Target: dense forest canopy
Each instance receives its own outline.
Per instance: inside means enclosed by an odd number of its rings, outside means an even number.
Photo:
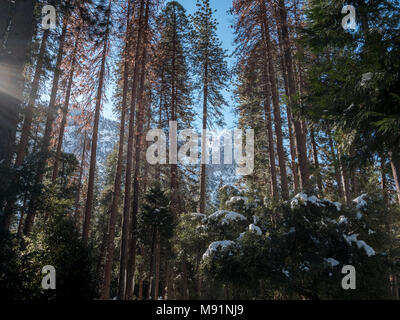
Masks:
[[[160,0],[1,0],[0,9],[0,298],[9,300],[116,299],[120,300],[239,299],[399,299],[400,273],[400,2],[396,0],[217,0],[164,1]],[[227,44],[214,7],[227,9],[233,42]],[[54,269],[56,276],[43,281],[46,272]]]

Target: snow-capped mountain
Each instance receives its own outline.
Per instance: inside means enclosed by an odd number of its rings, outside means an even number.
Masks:
[[[104,182],[105,176],[105,169],[107,157],[113,150],[115,146],[118,142],[119,136],[118,122],[109,119],[102,116],[101,115],[99,123],[99,132],[96,157],[97,159],[97,166],[96,168],[98,177],[100,182]],[[64,142],[64,152],[75,154],[79,160],[81,158],[82,150],[83,138],[79,131],[80,126],[75,123],[71,120],[67,127]],[[91,132],[88,137],[89,141],[91,140]],[[87,159],[90,157],[90,152],[88,152]]]

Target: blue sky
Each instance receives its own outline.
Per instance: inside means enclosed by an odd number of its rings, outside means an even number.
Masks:
[[[231,5],[231,0],[210,0],[210,6],[215,10],[217,10],[214,15],[218,22],[217,34],[220,40],[224,49],[228,50],[227,54],[230,55],[233,50],[233,45],[234,35],[231,27],[230,29],[232,18],[228,13]],[[228,104],[225,108],[223,112],[227,128],[234,128],[235,118],[233,111],[234,105],[230,92],[224,92],[224,96]],[[111,85],[106,92],[109,100],[105,106],[104,104],[103,115],[106,117],[115,120],[119,119],[117,115],[113,113],[112,96],[113,89]],[[186,10],[188,15],[193,14],[196,10],[196,0],[181,0],[180,2]],[[201,102],[194,99],[195,104],[194,109],[197,115],[196,119],[195,126],[200,128],[201,120]],[[233,58],[228,58],[229,67],[232,67],[233,63]],[[228,84],[229,87],[232,87]]]
[[[232,2],[231,0],[210,0],[210,5],[215,11],[214,16],[218,23],[217,35],[218,35],[220,41],[222,41],[222,47],[228,51],[227,54],[230,55],[234,49],[233,44],[234,38],[233,29],[231,28],[232,20],[232,16],[228,14],[228,10],[230,9]],[[228,104],[225,108],[223,113],[225,118],[227,129],[230,129],[234,126],[235,118],[233,111],[234,103],[231,97],[231,93],[225,92],[224,96]],[[196,4],[197,0],[183,0],[179,1],[185,8],[187,10],[187,14],[193,14],[196,10]],[[233,63],[233,58],[228,58],[229,67],[232,67]],[[197,119],[197,125],[201,128],[200,119]],[[201,110],[200,106],[195,105],[195,110]],[[201,112],[199,112],[199,118],[200,118]]]

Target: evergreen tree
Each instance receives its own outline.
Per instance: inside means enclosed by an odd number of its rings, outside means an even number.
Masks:
[[[196,80],[197,87],[201,88],[203,100],[202,117],[202,129],[206,130],[215,120],[219,125],[223,123],[221,109],[226,102],[221,92],[225,87],[229,75],[226,60],[226,55],[216,34],[217,28],[217,22],[213,16],[213,11],[210,6],[209,0],[197,0],[197,10],[192,19],[194,29],[192,37],[193,45],[193,64],[195,72],[198,76]],[[204,163],[206,158],[206,138],[203,134],[202,139],[202,160],[200,178],[200,197],[199,212],[204,213],[206,208],[206,164]]]
[[[178,2],[172,1],[167,4],[160,16],[160,21],[159,25],[161,35],[158,43],[157,54],[156,58],[159,63],[156,70],[160,83],[162,102],[167,114],[167,120],[178,122],[178,129],[187,128],[191,126],[193,115],[191,108],[191,95],[192,84],[189,76],[188,63],[191,53],[190,42],[190,25],[184,9]],[[182,199],[180,199],[179,184],[178,167],[176,163],[171,163],[170,168],[171,202],[171,208],[175,215],[182,211]],[[177,146],[177,141],[171,142]]]

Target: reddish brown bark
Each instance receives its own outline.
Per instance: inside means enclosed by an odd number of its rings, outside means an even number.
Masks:
[[[123,155],[125,135],[125,122],[127,107],[127,97],[129,81],[129,68],[128,51],[130,47],[130,31],[131,33],[130,25],[131,11],[130,13],[131,2],[128,0],[127,26],[125,39],[124,62],[123,85],[123,90],[121,110],[118,157],[117,163],[116,174],[114,182],[114,189],[109,226],[109,232],[106,239],[107,245],[107,249],[106,260],[104,270],[104,277],[101,296],[101,300],[108,300],[110,292],[111,276],[113,257],[115,232],[115,228],[118,212],[118,205],[121,191],[121,187],[123,163]]]
[[[129,258],[127,268],[127,273],[126,299],[132,299],[133,295],[133,283],[136,260],[136,237],[137,216],[139,205],[139,197],[140,187],[139,183],[141,166],[141,155],[143,147],[141,143],[143,134],[144,118],[144,95],[143,97],[146,74],[148,27],[150,0],[147,0],[143,28],[143,35],[142,52],[140,61],[141,69],[141,75],[140,84],[138,92],[138,107],[136,110],[136,119],[135,150],[133,177],[133,190],[132,205],[131,220],[130,245]]]
[[[61,72],[60,68],[64,53],[65,38],[66,36],[69,19],[71,14],[68,1],[68,4],[65,10],[62,30],[57,57],[52,86],[46,121],[45,129],[40,150],[38,167],[35,179],[35,185],[40,185],[43,179],[44,172],[49,155],[49,149],[51,136],[56,110],[56,100]],[[31,197],[28,211],[24,228],[24,235],[29,236],[32,229],[38,204],[39,192],[34,192]]]
[[[130,220],[131,198],[133,155],[134,131],[135,111],[137,92],[137,86],[140,67],[141,39],[143,35],[143,14],[145,1],[141,0],[140,5],[139,13],[135,54],[135,60],[133,74],[130,111],[129,120],[129,127],[127,151],[126,164],[125,189],[125,193],[123,215],[123,222],[122,233],[121,248],[120,271],[119,276],[118,299],[124,300],[126,296],[127,268],[129,252],[129,232]]]
[[[296,87],[294,74],[293,67],[293,62],[289,38],[287,22],[287,13],[284,0],[278,0],[278,17],[281,28],[282,41],[282,45],[284,56],[284,61],[287,68],[288,80],[289,104],[293,104],[293,100],[296,95]],[[308,165],[307,154],[306,141],[301,123],[298,119],[293,119],[293,123],[294,127],[297,150],[297,157],[299,161],[300,177],[300,186],[303,191],[307,187],[309,180],[309,170]]]
[[[289,198],[288,183],[287,178],[286,163],[283,146],[282,123],[280,112],[279,97],[276,78],[275,68],[273,62],[274,60],[273,49],[270,36],[269,26],[266,14],[265,2],[261,0],[261,12],[263,24],[263,39],[265,43],[266,51],[265,58],[268,60],[264,62],[266,62],[268,66],[268,74],[271,91],[275,127],[276,143],[281,182],[281,186],[282,198],[286,200]]]
[[[201,165],[200,180],[200,197],[199,212],[205,214],[206,204],[205,206],[206,198],[206,165],[205,163],[207,146],[206,145],[206,137],[204,133],[207,128],[207,115],[208,93],[208,57],[206,57],[205,62],[204,68],[203,91],[203,106],[202,123],[203,135],[202,133],[201,155],[202,161]]]
[[[177,44],[176,35],[176,18],[174,15],[173,26],[173,30],[174,30],[172,42],[172,63],[171,86],[171,121],[177,121],[176,98],[175,76],[176,70],[176,48]],[[175,219],[177,218],[179,209],[179,187],[178,180],[177,163],[170,163],[170,175],[171,197],[171,203],[170,207]],[[172,149],[176,148],[177,141],[174,138],[171,142]],[[175,158],[172,162],[176,162]]]
[[[151,246],[150,259],[149,279],[148,294],[147,296],[150,301],[151,297],[154,301],[153,290],[153,284],[154,276],[153,278],[154,272],[155,261],[156,241],[156,235],[157,231],[155,225],[153,228],[152,242]]]
[[[85,164],[85,159],[87,143],[87,133],[85,130],[84,137],[81,159],[78,186],[77,194],[75,202],[75,218],[78,224],[79,222],[80,224],[80,197],[82,185],[82,181]]]
[[[155,263],[155,276],[154,295],[154,299],[157,300],[158,300],[159,296],[159,292],[160,272],[160,234],[157,230],[156,238],[156,242]]]
[[[63,142],[66,124],[67,124],[67,118],[68,112],[71,93],[76,63],[77,59],[76,58],[77,50],[79,45],[80,39],[80,32],[78,31],[76,35],[75,45],[73,50],[72,57],[71,67],[68,80],[67,88],[65,96],[64,104],[62,110],[62,118],[59,131],[59,135],[57,141],[57,145],[56,154],[54,160],[52,178],[53,183],[56,179],[58,174],[58,168]]]
[[[143,300],[143,279],[141,275],[139,275],[139,285],[138,300]]]
[[[100,114],[102,96],[104,87],[105,67],[108,49],[109,35],[110,30],[111,8],[111,0],[110,0],[107,13],[107,22],[106,29],[104,37],[104,42],[101,61],[101,65],[99,75],[99,82],[97,92],[94,118],[91,151],[88,185],[88,192],[86,202],[84,220],[82,236],[83,242],[86,244],[88,240],[90,227],[90,223],[93,209],[94,189],[97,151],[98,133]]]
[[[400,204],[400,164],[398,158],[396,158],[394,153],[393,152],[389,152],[389,156],[391,161],[391,165],[393,177],[395,182],[396,190],[398,201]]]
[[[299,192],[299,170],[296,157],[296,143],[293,132],[294,131],[292,114],[291,107],[287,104],[286,110],[288,125],[289,141],[290,145],[291,163],[291,168],[293,176],[293,188],[296,194]],[[289,96],[287,68],[283,56],[283,50],[281,30],[279,23],[276,23],[276,26],[278,37],[279,59],[282,70],[282,74],[284,82],[285,93],[288,98]],[[278,19],[277,9],[275,12],[275,18]]]
[[[278,192],[276,171],[275,154],[275,148],[274,144],[272,124],[271,113],[271,107],[270,103],[271,99],[271,93],[270,84],[268,78],[268,71],[266,61],[264,61],[264,81],[266,88],[266,96],[264,100],[264,106],[265,122],[267,134],[268,148],[269,162],[271,182],[271,195],[273,199],[278,200],[279,196]]]

